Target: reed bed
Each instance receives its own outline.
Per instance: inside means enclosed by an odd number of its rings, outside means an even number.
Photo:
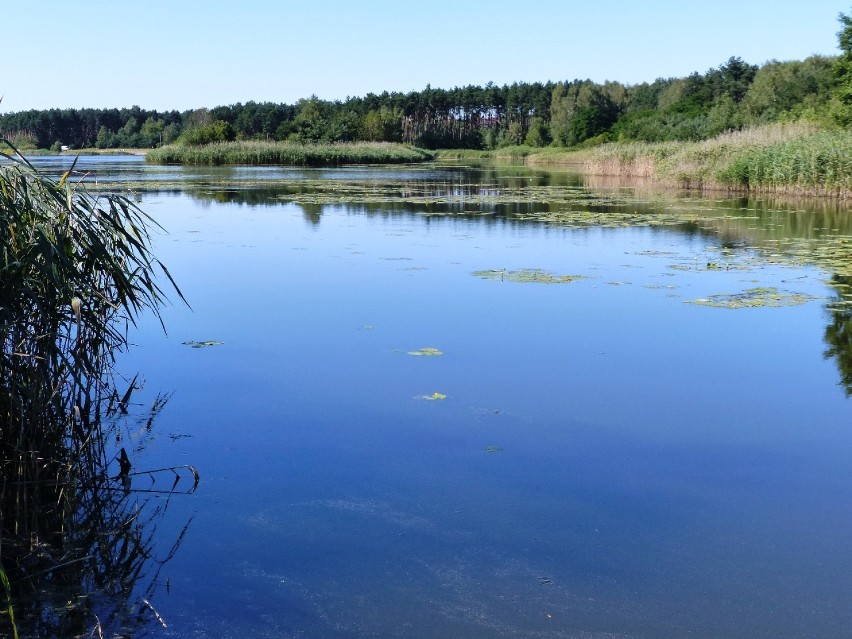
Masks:
[[[169,145],[152,150],[146,154],[147,161],[159,164],[216,165],[278,165],[301,166],[336,166],[350,164],[395,164],[423,162],[435,158],[432,152],[415,147],[400,144],[382,143],[301,144],[284,142],[238,141],[234,142],[222,142],[196,146],[184,145]]]
[[[0,141],[6,151],[0,151],[0,513],[0,572],[6,611],[0,610],[0,635],[9,628],[15,634],[20,623],[32,630],[24,636],[78,636],[60,631],[74,615],[62,609],[69,590],[78,592],[94,584],[108,592],[107,579],[117,587],[135,578],[149,554],[149,543],[136,544],[139,518],[111,483],[116,477],[113,423],[124,414],[137,381],[118,382],[113,370],[116,354],[128,346],[127,328],[145,310],[157,313],[166,299],[157,277],[172,278],[151,252],[149,231],[158,225],[125,196],[88,194],[83,183],[70,179],[74,166],[57,182],[42,175],[8,143]],[[129,478],[129,469],[121,462],[119,474]]]
[[[735,154],[717,174],[717,180],[723,184],[742,187],[757,191],[785,191],[822,194],[849,197],[852,193],[852,131],[833,132],[819,131],[803,137],[791,139],[770,145],[745,149]]]
[[[725,134],[702,142],[614,143],[574,152],[547,152],[530,156],[527,162],[534,165],[573,164],[589,175],[650,179],[671,186],[737,191],[852,197],[852,132],[841,130],[824,130],[805,122],[783,124],[779,123]]]
[[[518,145],[489,150],[465,149],[441,149],[435,152],[435,159],[442,160],[462,161],[467,160],[521,160],[535,153],[542,152],[538,148],[522,145]]]

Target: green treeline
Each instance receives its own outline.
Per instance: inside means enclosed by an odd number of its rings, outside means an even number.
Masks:
[[[160,112],[141,109],[68,109],[34,110],[0,115],[0,132],[22,148],[151,148],[173,143],[199,145],[214,142],[260,140],[304,143],[369,142],[400,142],[426,148],[494,149],[519,145],[534,147],[584,147],[606,142],[704,141],[721,133],[769,123],[807,120],[823,125],[852,125],[852,38],[850,18],[841,14],[840,57],[813,56],[801,61],[771,61],[757,67],[735,56],[707,72],[631,85],[614,82],[596,83],[589,80],[457,87],[452,89],[426,88],[420,92],[371,94],[332,102],[312,96],[293,105],[251,102],[193,110]]]

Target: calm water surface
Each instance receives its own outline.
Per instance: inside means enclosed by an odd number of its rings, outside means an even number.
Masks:
[[[140,205],[170,232],[156,239],[156,252],[173,272],[192,308],[175,305],[165,311],[166,336],[152,317],[143,320],[120,367],[146,377],[144,396],[172,393],[150,440],[132,450],[136,469],[192,463],[203,477],[197,493],[172,500],[156,534],[159,552],[166,555],[186,521],[193,519],[176,553],[161,569],[151,603],[169,626],[147,629],[158,636],[212,637],[847,637],[852,627],[852,408],[839,363],[850,350],[848,314],[832,309],[831,271],[766,256],[761,241],[849,234],[845,213],[739,200],[657,199],[630,191],[583,192],[576,177],[511,168],[197,169],[146,166],[137,159],[86,159],[94,180],[138,181]],[[584,227],[536,220],[536,214],[569,211],[628,213],[701,210],[710,220],[668,226]],[[686,303],[758,287],[815,297],[796,306],[726,309]],[[509,273],[523,268],[583,277],[561,285],[512,281]],[[840,334],[839,357],[825,357],[827,326]],[[374,195],[355,202],[346,189],[371,189]],[[438,348],[441,356],[411,356],[422,347]],[[222,341],[208,348],[191,348],[185,341]]]

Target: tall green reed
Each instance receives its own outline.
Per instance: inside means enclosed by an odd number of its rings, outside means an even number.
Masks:
[[[220,142],[197,146],[183,145],[169,145],[149,151],[146,155],[147,161],[162,164],[215,165],[244,164],[251,165],[334,166],[346,164],[394,164],[420,162],[433,159],[434,153],[422,149],[394,143],[367,143],[307,144],[288,142],[238,141],[234,142]]]
[[[702,142],[614,143],[574,152],[542,153],[530,157],[531,164],[572,163],[581,165],[585,174],[648,178],[673,186],[706,188],[710,189],[851,197],[852,190],[852,132],[838,129],[825,131],[808,122],[780,123],[725,133]]]
[[[128,346],[128,330],[145,310],[158,315],[167,300],[161,277],[182,300],[183,296],[165,266],[152,254],[150,233],[159,225],[125,196],[110,194],[92,195],[75,176],[73,164],[58,182],[42,174],[6,140],[0,140],[0,387],[0,557],[12,585],[36,583],[35,575],[58,581],[68,565],[91,561],[86,550],[104,545],[90,541],[94,524],[102,536],[122,521],[132,528],[133,520],[113,498],[115,493],[108,484],[111,459],[108,436],[111,417],[123,413],[134,385],[119,388],[113,369],[117,354]],[[146,555],[142,547],[130,563]]]

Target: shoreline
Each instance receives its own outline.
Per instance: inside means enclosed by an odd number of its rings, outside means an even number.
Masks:
[[[192,147],[170,146],[153,149],[101,149],[89,148],[56,152],[40,150],[21,150],[24,155],[138,155],[153,163],[188,165],[262,165],[307,166],[375,165],[421,162],[489,162],[522,164],[533,169],[571,170],[587,178],[599,178],[628,184],[638,181],[658,189],[742,195],[818,198],[844,201],[852,199],[852,132],[822,129],[812,124],[801,123],[770,125],[726,133],[711,139],[697,142],[613,142],[586,148],[566,148],[514,146],[491,150],[455,149],[424,150],[399,144],[379,143],[361,143],[318,145],[250,141],[212,144]]]
[[[824,129],[806,122],[776,124],[725,133],[710,139],[694,142],[612,142],[581,149],[516,147],[486,151],[443,150],[438,152],[438,159],[467,160],[507,160],[521,163],[532,168],[564,168],[573,170],[585,177],[601,177],[628,180],[642,179],[662,188],[721,193],[826,198],[841,200],[852,199],[852,132],[838,129]]]

